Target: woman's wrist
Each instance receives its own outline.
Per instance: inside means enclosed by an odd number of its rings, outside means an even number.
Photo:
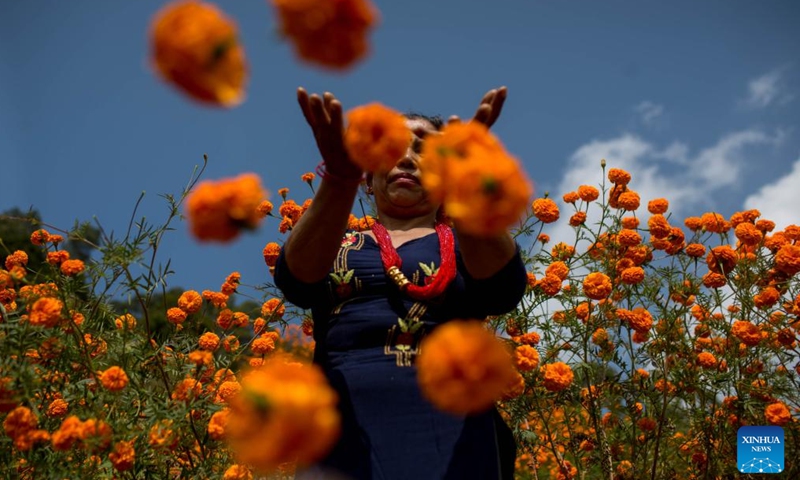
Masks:
[[[359,185],[363,180],[363,174],[359,174],[358,176],[347,176],[335,174],[329,171],[326,167],[324,160],[317,165],[315,170],[317,174],[321,179],[326,181],[331,184],[347,187],[354,187]]]

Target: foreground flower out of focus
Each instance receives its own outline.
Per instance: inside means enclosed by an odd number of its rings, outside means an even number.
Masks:
[[[193,0],[171,2],[157,13],[152,23],[150,35],[150,49],[154,68],[163,79],[177,87],[190,97],[201,102],[227,107],[236,106],[244,100],[248,76],[248,68],[243,48],[239,41],[236,24],[224,15],[214,4]]]

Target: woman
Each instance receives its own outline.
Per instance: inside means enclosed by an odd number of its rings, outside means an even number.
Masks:
[[[514,440],[495,410],[465,418],[439,412],[420,395],[413,363],[421,339],[437,325],[454,318],[482,318],[512,310],[520,300],[526,284],[525,268],[514,240],[507,233],[493,238],[475,238],[453,230],[441,221],[440,206],[430,201],[420,184],[419,157],[421,142],[441,127],[441,120],[411,114],[406,122],[413,133],[413,143],[391,172],[366,176],[367,192],[374,195],[378,222],[369,232],[347,232],[347,222],[364,173],[350,161],[343,144],[342,105],[330,94],[310,96],[300,88],[297,97],[304,115],[313,132],[325,165],[319,172],[322,179],[313,202],[287,240],[275,269],[275,280],[289,302],[312,310],[316,345],[314,361],[322,367],[340,399],[343,426],[342,435],[330,455],[317,466],[298,475],[302,478],[323,478],[385,479],[488,479],[513,478]],[[492,125],[501,111],[507,91],[503,88],[487,92],[473,120]]]

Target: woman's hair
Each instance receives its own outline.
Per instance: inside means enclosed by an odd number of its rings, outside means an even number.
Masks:
[[[419,119],[427,121],[437,130],[441,130],[445,123],[442,117],[438,115],[427,115],[412,111],[404,114],[407,119],[414,120]]]

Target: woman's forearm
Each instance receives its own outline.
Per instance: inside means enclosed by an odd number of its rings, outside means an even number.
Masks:
[[[341,241],[347,227],[348,221],[359,186],[354,183],[345,184],[323,179],[311,205],[291,231],[284,247],[286,261],[290,272],[300,281],[310,283],[319,281],[327,275],[341,246]]]
[[[475,279],[482,279],[490,277],[496,273],[512,259],[516,252],[516,245],[512,237],[507,232],[495,237],[477,237],[461,233],[456,229],[461,256],[468,273]]]

